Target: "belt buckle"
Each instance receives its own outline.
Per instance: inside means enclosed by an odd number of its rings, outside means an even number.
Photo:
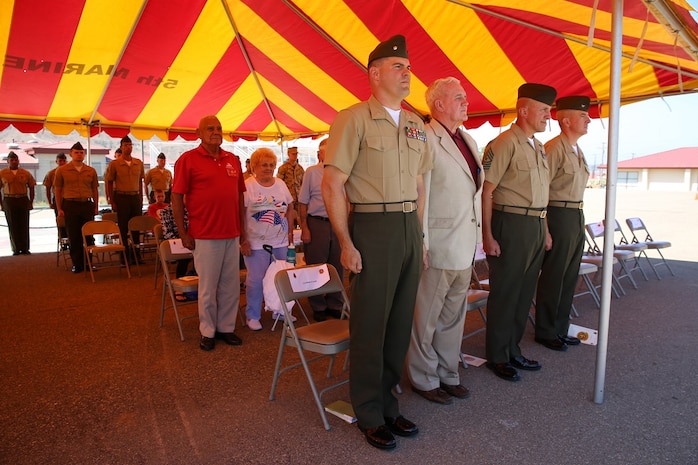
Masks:
[[[578,207],[581,211],[583,209],[584,203],[583,201],[580,201]]]
[[[541,219],[545,219],[547,215],[547,210],[542,210],[540,213],[540,217]]]
[[[412,201],[405,201],[403,202],[402,203],[402,212],[405,213],[410,213],[414,211],[415,210],[414,205]]]

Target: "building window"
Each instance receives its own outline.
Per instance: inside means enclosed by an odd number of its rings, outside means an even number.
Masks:
[[[629,185],[634,185],[638,184],[639,178],[639,172],[635,171],[619,171],[617,180],[618,184]]]

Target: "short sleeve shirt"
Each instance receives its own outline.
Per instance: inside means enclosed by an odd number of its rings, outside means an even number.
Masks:
[[[22,168],[18,168],[14,174],[10,168],[6,168],[0,171],[0,179],[2,186],[3,195],[26,195],[29,187],[32,187],[36,185],[35,179],[33,177],[30,172]]]
[[[246,211],[246,238],[253,250],[260,250],[264,244],[268,244],[275,248],[288,246],[289,242],[288,236],[289,230],[288,221],[286,214],[289,205],[293,202],[293,198],[285,183],[280,179],[274,177],[274,185],[267,187],[260,185],[254,177],[246,179],[245,205]]]
[[[148,171],[145,177],[145,186],[151,185],[152,191],[158,190],[169,191],[171,187],[172,175],[170,171],[166,169],[160,169],[159,167],[155,167]]]
[[[577,147],[578,153],[575,152],[566,135],[562,134],[545,143],[545,150],[550,168],[550,179],[549,200],[556,201],[582,201],[590,172],[581,148]]]
[[[321,189],[321,185],[324,172],[324,165],[320,163],[313,166],[309,167],[305,174],[298,199],[299,202],[307,205],[307,213],[314,216],[328,217],[323,199]]]
[[[240,159],[231,153],[221,149],[218,160],[215,160],[201,145],[181,155],[176,163],[174,181],[172,192],[184,195],[189,219],[188,233],[196,239],[231,239],[240,236],[240,215],[239,206],[240,196],[245,190]]]
[[[417,200],[417,187],[416,178],[431,169],[431,156],[429,158],[423,121],[415,114],[402,109],[398,126],[378,100],[371,96],[368,101],[362,102],[340,112],[331,125],[325,161],[325,166],[334,166],[347,175],[348,179],[345,185],[347,195],[351,203],[388,203]]]
[[[74,164],[71,162],[57,169],[54,182],[54,187],[62,189],[62,196],[64,199],[85,198],[91,198],[98,187],[99,182],[97,173],[95,169],[87,165],[83,165],[79,171]]]
[[[144,177],[144,166],[142,161],[134,157],[128,163],[123,156],[114,160],[108,165],[106,181],[114,181],[114,190],[117,191],[129,192],[140,191],[140,184]]]
[[[550,176],[548,163],[542,143],[534,138],[535,150],[524,133],[516,124],[512,124],[510,128],[488,144],[484,152],[483,165],[486,180],[496,186],[493,195],[494,204],[531,208],[546,208],[548,203],[549,180]]]

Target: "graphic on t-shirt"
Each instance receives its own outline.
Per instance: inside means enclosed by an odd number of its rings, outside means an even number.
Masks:
[[[287,203],[283,201],[278,201],[272,196],[269,198],[260,195],[253,203],[252,210],[258,210],[250,216],[261,223],[266,223],[272,225],[281,225],[282,231],[287,232],[288,230],[288,226],[286,221],[284,221],[284,216],[287,209]]]

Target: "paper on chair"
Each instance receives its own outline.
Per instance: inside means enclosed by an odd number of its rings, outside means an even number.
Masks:
[[[178,238],[176,239],[169,239],[168,241],[170,245],[170,249],[173,254],[187,254],[191,253],[191,249],[185,248],[182,244],[182,240]]]
[[[570,323],[568,331],[568,336],[573,337],[577,337],[584,344],[593,345],[597,345],[598,337],[598,331],[596,330],[577,325],[571,324]]]
[[[329,271],[326,264],[302,268],[294,268],[287,271],[292,290],[295,292],[300,292],[318,289],[328,282],[330,281]]]

